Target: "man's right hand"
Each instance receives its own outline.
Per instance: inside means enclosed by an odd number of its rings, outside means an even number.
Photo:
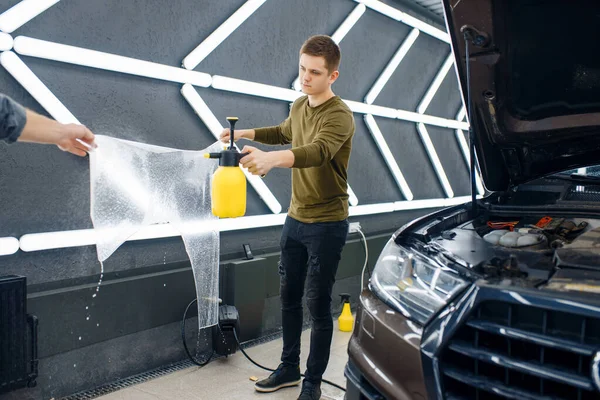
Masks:
[[[238,142],[238,140],[243,138],[244,139],[253,140],[254,138],[254,131],[253,129],[250,129],[246,130],[235,130],[234,133],[234,141]],[[224,143],[230,143],[230,129],[226,128],[221,132],[219,140]]]

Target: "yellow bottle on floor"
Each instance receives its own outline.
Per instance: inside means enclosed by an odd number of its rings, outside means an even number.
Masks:
[[[352,332],[354,325],[354,318],[351,312],[350,303],[350,294],[341,294],[341,299],[343,306],[342,312],[338,319],[339,327],[340,331],[348,332]]]
[[[219,158],[219,167],[212,176],[211,192],[212,214],[221,218],[232,218],[244,216],[246,209],[246,178],[243,172],[239,166],[239,161],[245,154],[239,153],[234,145],[234,126],[238,118],[234,117],[228,117],[227,119],[230,125],[230,131],[231,143],[229,147],[219,153],[208,153],[204,155],[207,158]]]

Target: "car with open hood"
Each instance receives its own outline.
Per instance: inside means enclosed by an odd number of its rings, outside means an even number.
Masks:
[[[520,0],[442,0],[463,99],[467,104],[472,150],[488,194],[469,203],[441,210],[403,226],[393,235],[381,253],[357,307],[355,327],[348,348],[347,399],[600,399],[600,172],[600,98],[600,1]]]

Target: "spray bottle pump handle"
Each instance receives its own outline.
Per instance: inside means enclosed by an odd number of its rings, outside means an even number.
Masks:
[[[343,293],[339,295],[341,298],[341,303],[350,302],[350,294],[344,293]]]
[[[238,118],[236,117],[227,117],[227,121],[229,122],[230,126],[230,145],[229,150],[233,150],[234,148],[234,131],[235,124],[238,120]]]

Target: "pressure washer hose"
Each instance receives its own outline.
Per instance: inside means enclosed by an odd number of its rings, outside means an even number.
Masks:
[[[188,348],[185,335],[185,323],[187,315],[189,308],[198,300],[194,298],[188,305],[184,313],[183,318],[181,325],[181,331],[182,339],[185,351],[191,361],[198,366],[202,367],[208,364],[212,358],[214,354],[214,348],[211,354],[207,360],[203,362],[199,362],[194,356],[192,356]],[[235,329],[233,329],[234,336],[237,344],[239,348],[243,354],[251,363],[260,368],[272,372],[276,371],[275,370],[261,365],[253,360],[245,351],[242,346],[238,338],[237,333]],[[334,383],[324,379],[321,381],[339,389],[345,392],[346,389],[337,384]],[[220,330],[220,326],[217,323],[217,325]],[[302,374],[300,375],[303,377],[306,375]]]

